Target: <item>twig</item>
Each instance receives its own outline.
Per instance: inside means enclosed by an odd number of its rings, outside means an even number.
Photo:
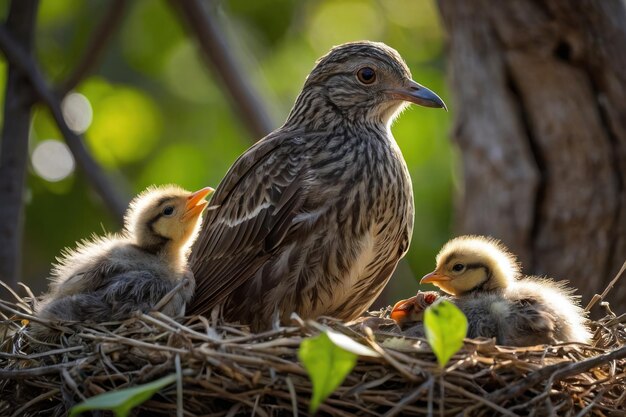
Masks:
[[[158,311],[155,311],[150,314],[158,318],[162,321],[158,324],[164,325],[167,321],[167,323],[178,330],[182,330],[191,335],[204,341],[214,343],[219,343],[223,342],[219,339],[214,338],[206,334],[201,333],[179,323],[175,320],[168,316]]]
[[[611,282],[610,282],[601,295],[598,296],[597,294],[593,297],[585,308],[585,312],[588,312],[598,301],[602,301],[607,295],[621,277],[626,270],[626,260],[621,268]]]
[[[443,381],[443,386],[448,389],[460,393],[466,397],[474,400],[501,413],[501,414],[512,417],[518,417],[518,415],[490,401],[482,396],[472,393],[462,388],[450,383],[446,381]]]
[[[391,366],[397,370],[400,374],[404,376],[407,380],[415,382],[420,379],[415,375],[409,371],[401,364],[397,361],[389,354],[375,341],[368,338],[366,340],[372,349],[379,353],[384,360]]]
[[[66,80],[60,84],[56,91],[59,97],[63,97],[78,85],[85,77],[89,75],[94,68],[100,61],[108,43],[119,26],[127,4],[127,0],[113,0],[104,16],[88,42],[83,56]]]
[[[440,394],[439,413],[440,417],[444,417],[444,405],[445,407],[444,400],[445,396],[444,395],[444,386],[445,388],[444,381],[444,375],[443,373],[439,373],[438,378],[439,380]]]
[[[183,417],[184,413],[183,402],[183,388],[182,369],[180,355],[176,353],[175,358],[176,382],[176,417]]]
[[[288,388],[289,394],[291,398],[292,412],[292,416],[294,417],[298,417],[298,403],[295,388],[293,382],[289,376],[288,375],[285,379],[286,384]]]
[[[4,288],[4,289],[14,297],[18,303],[22,301],[22,298],[6,283],[2,280],[0,280],[0,287]]]
[[[26,313],[20,311],[13,308],[10,304],[5,302],[0,299],[0,309],[11,313],[22,319],[24,319],[46,325],[48,327],[53,327],[53,323],[49,320],[45,319]]]
[[[148,315],[138,315],[124,321],[99,324],[75,323],[71,326],[78,330],[61,343],[65,346],[77,346],[34,355],[25,329],[18,329],[0,345],[4,355],[0,354],[0,369],[20,371],[25,368],[36,367],[26,375],[11,375],[3,381],[0,373],[0,408],[10,414],[26,402],[54,388],[60,388],[62,393],[31,405],[25,412],[30,414],[45,413],[50,409],[62,410],[79,398],[76,387],[84,387],[90,395],[119,387],[151,380],[163,374],[182,373],[184,415],[265,415],[301,413],[306,407],[313,391],[311,382],[298,360],[297,342],[326,328],[351,336],[357,342],[384,340],[379,333],[355,334],[341,322],[303,322],[301,327],[285,327],[261,334],[253,334],[246,327],[228,323],[218,323],[213,329],[215,342],[197,335],[208,324],[201,317],[191,318],[187,327],[160,313],[153,312]],[[441,415],[450,416],[525,415],[534,416],[551,415],[622,414],[626,393],[626,329],[610,314],[595,323],[603,330],[595,338],[603,338],[613,351],[604,351],[574,344],[563,344],[547,347],[477,349],[467,344],[457,355],[461,360],[441,378],[442,372],[429,350],[418,347],[384,347],[384,352],[397,363],[398,367],[379,359],[360,359],[345,381],[320,408],[320,414],[343,415]],[[178,385],[162,392],[159,398],[143,404],[139,413],[156,413],[174,415],[181,410]],[[410,384],[398,368],[403,368],[420,379],[418,383]],[[78,359],[84,360],[75,371],[68,367]],[[42,366],[49,363],[64,366],[55,370]]]
[[[73,393],[83,400],[87,399],[86,398],[81,392],[76,382],[71,376],[67,368],[62,368],[60,371],[62,378],[65,382],[66,385],[71,389]]]
[[[163,322],[149,315],[142,313],[138,313],[137,316],[148,322],[160,327],[169,332],[173,334],[177,333],[177,330],[171,326],[170,326]]]
[[[435,378],[431,377],[423,383],[416,389],[410,393],[401,400],[390,410],[383,417],[393,417],[402,412],[404,408],[404,406],[413,402],[422,395],[423,392],[429,389],[434,383],[434,379]]]
[[[625,346],[607,353],[583,360],[579,362],[569,363],[560,363],[542,368],[530,374],[525,378],[507,387],[492,393],[487,397],[490,401],[499,402],[503,399],[512,398],[522,393],[526,390],[543,381],[549,378],[552,383],[573,375],[584,372],[597,366],[610,361],[626,357],[626,346]]]
[[[25,360],[32,360],[44,357],[49,357],[55,355],[76,351],[83,350],[85,346],[74,346],[58,349],[50,350],[43,352],[34,353],[25,355],[26,354],[15,354],[0,352],[0,358],[7,358]]]
[[[261,138],[273,130],[273,125],[262,101],[255,89],[241,69],[231,52],[226,39],[216,20],[201,2],[197,0],[170,0],[171,6],[177,9],[186,21],[190,30],[197,39],[200,47],[213,68],[222,80],[225,88],[230,95],[232,104],[248,129],[257,140]]]
[[[24,411],[25,411],[33,405],[39,402],[47,399],[54,396],[60,392],[59,388],[55,388],[38,396],[25,403],[25,404],[17,409],[10,417],[17,417],[22,416]]]
[[[71,130],[64,119],[58,98],[54,94],[48,87],[40,71],[32,58],[17,44],[4,26],[0,25],[0,47],[9,62],[19,68],[28,78],[35,92],[49,109],[76,160],[97,192],[112,212],[121,225],[123,219],[123,215],[127,204],[125,200],[119,196],[102,169],[87,151],[82,138]]]
[[[189,353],[183,349],[180,349],[168,346],[160,345],[154,345],[141,340],[137,340],[126,337],[116,336],[118,337],[108,336],[97,336],[84,333],[85,334],[81,333],[80,336],[89,339],[96,340],[100,342],[110,342],[123,343],[131,346],[149,348],[151,349],[167,351],[173,353],[184,354]]]
[[[0,368],[0,379],[20,379],[29,378],[51,374],[56,373],[65,368],[79,365],[85,361],[85,359],[80,359],[70,362],[50,365],[32,368],[20,369],[13,369],[9,370]]]
[[[427,405],[427,415],[428,417],[432,417],[434,413],[433,400],[434,402],[434,384],[431,384],[428,390]]]
[[[596,404],[603,398],[605,391],[606,390],[602,390],[601,392],[597,394],[589,404],[581,410],[580,411],[575,417],[583,417],[587,415],[591,411],[595,404]]]
[[[184,285],[187,285],[189,281],[187,278],[184,278],[173,288],[159,300],[159,302],[152,309],[156,311],[160,311],[166,304],[170,302],[174,295],[180,291]]]
[[[18,286],[20,286],[27,294],[31,299],[35,299],[36,298],[32,291],[28,286],[21,282],[18,282]],[[23,301],[22,299],[21,301]],[[32,313],[32,310],[31,311]]]

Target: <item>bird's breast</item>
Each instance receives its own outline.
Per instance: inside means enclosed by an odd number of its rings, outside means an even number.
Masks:
[[[332,149],[315,168],[321,170],[322,183],[326,183],[318,193],[327,197],[317,205],[295,219],[310,224],[320,221],[326,222],[322,227],[320,223],[309,230],[321,229],[334,237],[328,241],[329,248],[317,247],[319,241],[313,240],[312,247],[309,253],[313,262],[305,261],[303,265],[308,265],[306,276],[316,277],[316,284],[307,286],[317,297],[301,297],[307,311],[299,312],[304,316],[310,317],[331,312],[337,317],[348,319],[359,314],[372,303],[386,283],[400,258],[407,250],[413,226],[413,200],[411,184],[407,169],[399,150],[388,139],[364,140]],[[305,300],[317,299],[313,304]]]

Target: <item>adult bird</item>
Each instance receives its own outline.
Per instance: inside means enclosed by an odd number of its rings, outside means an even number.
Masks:
[[[363,41],[338,45],[319,60],[308,77],[284,125],[255,144],[236,161],[218,187],[212,201],[213,210],[205,220],[202,233],[192,252],[192,268],[197,280],[196,293],[191,305],[191,313],[205,314],[220,304],[227,320],[251,324],[257,330],[270,326],[275,316],[285,322],[293,311],[305,318],[327,315],[346,320],[353,319],[366,310],[380,293],[408,248],[412,232],[414,211],[411,180],[401,152],[390,131],[390,124],[408,102],[430,107],[445,108],[445,104],[436,94],[412,80],[410,71],[398,53],[386,44]]]
[[[435,270],[422,278],[421,283],[432,283],[451,296],[447,298],[458,306],[468,318],[468,337],[495,337],[498,344],[521,346],[567,342],[588,343],[591,337],[584,312],[572,290],[562,282],[556,282],[550,279],[523,275],[516,257],[500,242],[494,239],[481,236],[461,236],[446,243],[437,256]],[[396,304],[392,315],[403,321],[412,318],[418,320],[423,307],[410,300]]]
[[[208,203],[204,199],[213,190],[207,187],[192,194],[176,186],[171,185],[150,188],[136,197],[131,203],[125,217],[125,228],[122,233],[92,238],[81,242],[76,249],[66,249],[52,270],[50,290],[36,306],[36,316],[53,321],[86,321],[101,322],[126,318],[136,311],[147,312],[169,293],[172,297],[164,303],[162,312],[171,316],[184,314],[186,304],[191,298],[195,285],[195,280],[188,267],[189,250],[199,231],[201,214]],[[38,339],[47,340],[54,339],[57,334],[56,330],[34,322],[31,327],[33,335]],[[185,277],[189,281],[176,293],[170,293]]]

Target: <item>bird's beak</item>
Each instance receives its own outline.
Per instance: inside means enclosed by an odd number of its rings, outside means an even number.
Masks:
[[[414,307],[415,300],[415,296],[408,299],[397,302],[394,306],[390,315],[390,318],[397,322],[399,325],[407,321],[410,315],[411,311]]]
[[[201,214],[204,209],[208,204],[208,202],[204,200],[209,194],[213,193],[214,189],[210,187],[205,187],[193,193],[188,197],[185,208],[185,212],[182,217],[183,222],[184,221],[195,218]]]
[[[451,281],[451,278],[445,275],[441,274],[439,274],[436,270],[426,275],[420,280],[420,284],[425,284],[429,283],[434,284],[438,284],[444,282]]]
[[[411,102],[422,106],[436,108],[444,108],[447,112],[447,107],[442,99],[437,94],[425,87],[412,80],[408,80],[408,85],[402,88],[389,91],[392,98]]]

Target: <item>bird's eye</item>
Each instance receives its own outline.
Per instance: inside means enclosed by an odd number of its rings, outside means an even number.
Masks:
[[[359,69],[357,73],[357,77],[360,82],[364,84],[372,84],[376,79],[376,74],[374,70],[372,68],[368,67],[364,67],[364,68]]]
[[[162,214],[165,216],[170,216],[174,214],[174,207],[172,206],[168,206],[163,209]]]
[[[460,263],[456,263],[452,268],[453,271],[456,272],[461,272],[465,269],[465,265],[464,265]]]

